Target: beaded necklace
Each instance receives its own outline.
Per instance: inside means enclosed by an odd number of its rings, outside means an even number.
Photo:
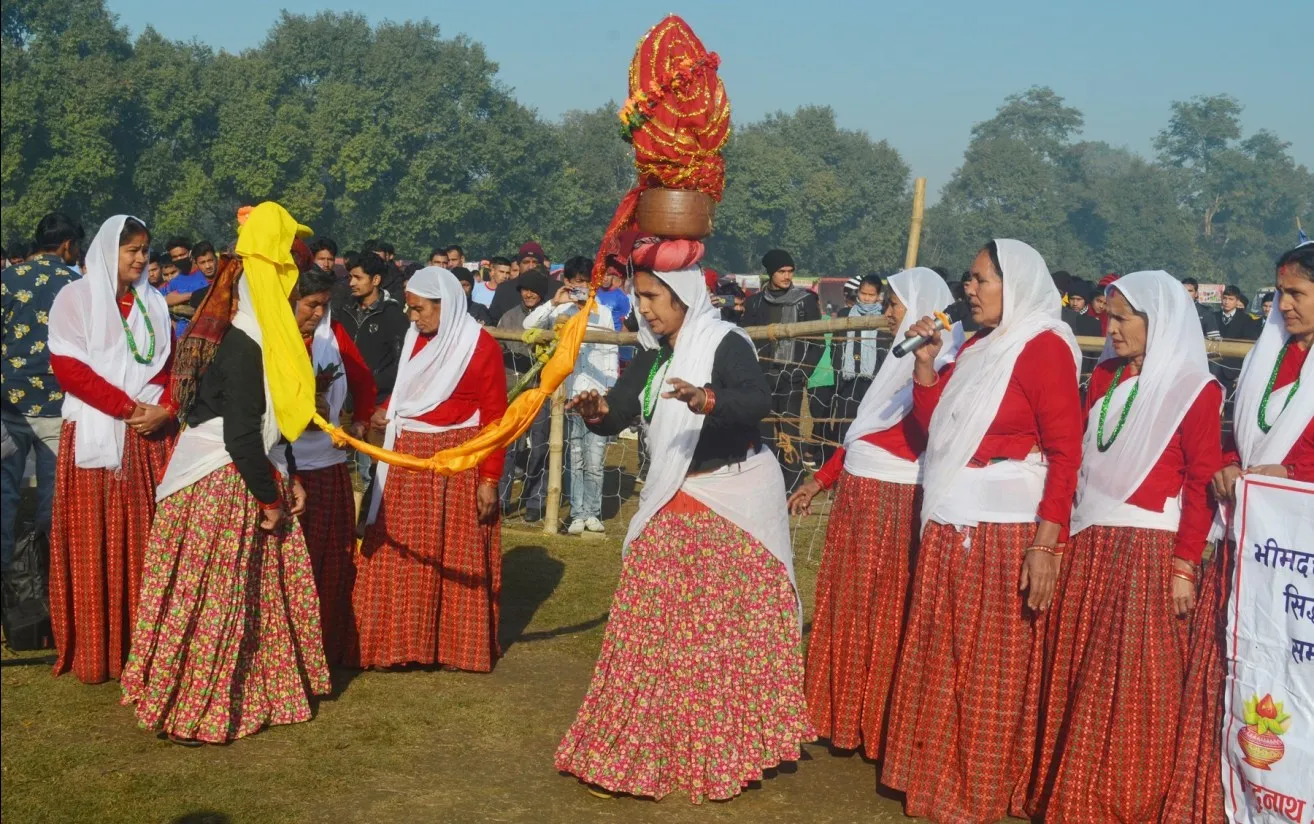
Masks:
[[[126,319],[120,315],[120,319],[125,333],[131,354],[138,364],[147,365],[152,363],[156,350],[156,335],[150,317],[142,300],[136,290],[130,288],[135,303],[145,323],[149,339],[148,351],[144,358],[139,352],[134,335]]]
[[[1278,356],[1272,370],[1257,413],[1257,423],[1262,433],[1267,434],[1273,425],[1267,422],[1267,410],[1268,402],[1287,352],[1287,347],[1283,347]],[[1280,416],[1297,392],[1300,385],[1300,377],[1298,376],[1287,396],[1279,413]]]
[[[645,420],[651,420],[655,410],[656,398],[653,397],[653,384],[659,370],[671,358],[663,349],[654,360],[647,377],[642,398],[642,411]]]
[[[1108,441],[1104,441],[1104,433],[1106,417],[1115,391],[1127,365],[1123,364],[1116,371],[1112,381],[1103,399],[1097,429],[1097,448],[1101,453],[1107,451],[1112,445],[1122,430],[1139,390],[1139,382],[1133,387],[1120,415],[1114,431]]]

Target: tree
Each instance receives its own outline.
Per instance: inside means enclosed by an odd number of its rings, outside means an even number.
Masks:
[[[896,151],[883,141],[875,143],[866,133],[838,128],[830,107],[802,107],[793,114],[775,113],[760,123],[740,128],[726,149],[727,187],[716,217],[716,232],[709,244],[709,254],[715,263],[735,271],[758,271],[761,256],[774,246],[789,249],[803,268],[814,274],[833,275],[861,273],[896,266],[902,257],[910,198],[908,169]]]

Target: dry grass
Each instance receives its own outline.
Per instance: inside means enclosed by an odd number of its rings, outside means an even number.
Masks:
[[[3,658],[2,685],[0,814],[5,822],[187,822],[191,824],[247,824],[251,822],[668,822],[905,822],[897,803],[876,795],[876,768],[857,757],[833,757],[821,746],[809,746],[804,761],[787,767],[731,802],[693,806],[678,793],[659,803],[630,799],[598,800],[552,768],[553,753],[587,686],[619,568],[618,546],[621,523],[612,522],[607,541],[545,536],[528,532],[505,531],[503,639],[507,654],[490,676],[424,671],[397,673],[335,672],[335,696],[320,702],[313,722],[269,730],[229,746],[187,750],[161,741],[136,726],[131,710],[120,705],[118,685],[83,686],[69,676],[51,679],[48,655]],[[800,582],[810,606],[815,565],[799,563]]]

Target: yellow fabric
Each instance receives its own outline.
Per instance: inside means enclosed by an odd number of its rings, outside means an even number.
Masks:
[[[253,309],[263,337],[263,364],[276,418],[282,435],[290,442],[295,441],[303,432],[315,413],[315,383],[312,365],[288,299],[297,282],[299,274],[290,250],[296,236],[307,229],[296,222],[284,207],[274,202],[264,202],[253,208],[240,228],[235,251],[241,258],[254,305]]]
[[[507,446],[528,430],[542,406],[572,372],[587,328],[588,318],[595,307],[594,289],[590,289],[590,296],[586,306],[559,329],[557,349],[541,370],[539,385],[526,390],[510,403],[504,416],[498,421],[484,427],[474,438],[427,458],[392,452],[354,438],[316,414],[313,421],[329,435],[338,447],[349,445],[373,458],[401,468],[433,471],[443,475],[450,475],[475,468],[493,451]]]

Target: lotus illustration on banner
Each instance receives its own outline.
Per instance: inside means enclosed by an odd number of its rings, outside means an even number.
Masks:
[[[1246,724],[1238,734],[1238,741],[1246,763],[1261,770],[1268,770],[1284,756],[1285,748],[1280,737],[1288,731],[1291,721],[1291,714],[1284,712],[1283,702],[1274,702],[1270,693],[1260,699],[1256,694],[1244,702],[1243,717]]]

